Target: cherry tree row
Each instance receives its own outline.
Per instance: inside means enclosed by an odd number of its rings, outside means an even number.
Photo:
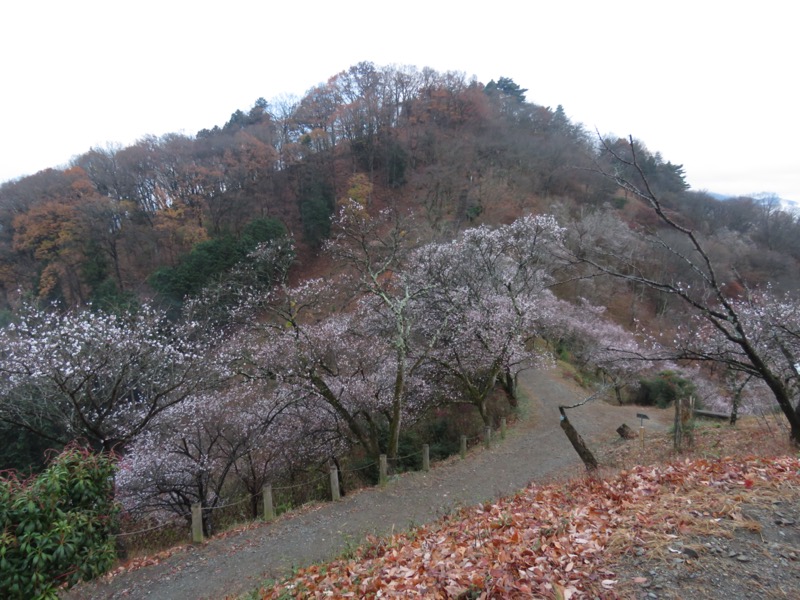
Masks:
[[[467,231],[452,242],[421,245],[408,239],[409,223],[389,211],[372,218],[357,206],[343,206],[338,235],[327,250],[348,267],[337,280],[314,280],[252,293],[247,303],[257,318],[228,338],[224,352],[237,375],[223,392],[193,398],[163,413],[133,445],[123,464],[119,483],[129,507],[168,509],[187,516],[190,503],[199,501],[209,512],[237,485],[254,494],[265,481],[288,468],[290,460],[323,461],[357,445],[374,460],[384,451],[394,459],[401,429],[414,423],[431,407],[451,402],[471,403],[488,424],[487,399],[499,384],[514,403],[518,372],[547,361],[546,355],[531,351],[533,338],[538,335],[556,299],[547,289],[562,261],[563,231],[552,217],[528,217],[498,229],[482,227]]]
[[[116,449],[124,454],[118,479],[119,494],[130,510],[171,512],[187,517],[191,503],[198,502],[205,508],[205,527],[210,531],[212,511],[244,491],[249,495],[252,513],[261,486],[302,465],[326,462],[357,446],[373,459],[383,452],[397,458],[400,433],[433,407],[448,403],[471,404],[488,425],[487,399],[499,388],[514,405],[518,373],[553,360],[537,339],[567,345],[580,366],[597,371],[618,393],[654,366],[679,370],[694,381],[707,402],[717,402],[725,390],[673,361],[681,359],[726,365],[728,389],[738,401],[763,389],[764,379],[733,338],[738,330],[701,320],[677,331],[674,340],[640,343],[635,335],[609,320],[601,307],[559,299],[550,289],[575,267],[566,232],[552,216],[526,216],[506,226],[470,228],[451,241],[423,243],[409,232],[416,230],[410,219],[390,210],[371,216],[362,202],[343,202],[333,238],[326,250],[343,269],[337,277],[266,288],[248,285],[214,290],[187,306],[190,314],[209,315],[206,305],[219,297],[236,304],[225,335],[189,319],[174,324],[148,306],[132,314],[110,316],[88,310],[62,314],[29,307],[19,322],[3,332],[0,369],[3,373],[1,418],[59,443],[83,437],[99,449]],[[797,386],[798,325],[797,303],[765,292],[732,301],[750,340],[784,386]],[[211,311],[210,322],[219,323],[218,311]]]

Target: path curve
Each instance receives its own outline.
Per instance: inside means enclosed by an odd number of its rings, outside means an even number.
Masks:
[[[63,597],[69,599],[109,599],[152,598],[176,600],[218,599],[242,594],[255,588],[266,579],[280,576],[292,568],[329,560],[351,548],[369,534],[387,534],[431,521],[460,507],[473,505],[515,492],[533,481],[543,481],[580,472],[580,462],[559,425],[558,405],[570,405],[586,396],[586,392],[560,376],[560,371],[527,371],[520,375],[520,392],[526,399],[522,419],[508,433],[507,438],[490,449],[472,451],[465,460],[453,459],[434,465],[431,471],[404,474],[382,488],[370,488],[348,495],[340,502],[323,504],[313,510],[295,515],[287,514],[275,522],[179,552],[159,564],[119,575],[110,581],[98,581],[76,587]],[[596,400],[568,414],[570,420],[590,445],[616,437],[615,428],[625,421],[633,428],[637,424],[635,416],[642,408],[630,406],[618,407]],[[649,429],[664,430],[670,424],[665,410],[650,409]]]

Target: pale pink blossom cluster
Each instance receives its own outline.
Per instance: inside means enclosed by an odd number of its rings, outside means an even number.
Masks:
[[[146,305],[133,312],[119,315],[109,315],[87,309],[63,312],[27,306],[21,311],[19,320],[0,333],[0,363],[3,418],[62,442],[83,438],[99,448],[123,450],[123,446],[144,430],[155,416],[200,390],[214,385],[217,376],[212,365],[212,346],[193,321],[171,324],[162,313]]]
[[[710,319],[706,316],[697,315],[678,329],[671,344],[680,357],[701,363],[721,365],[727,370],[722,380],[725,399],[716,401],[714,406],[730,408],[733,398],[738,397],[738,412],[746,414],[766,413],[775,409],[775,390],[771,389],[777,382],[796,403],[800,391],[800,306],[792,295],[778,296],[768,289],[760,291],[749,291],[745,297],[728,300],[732,309],[726,318]]]

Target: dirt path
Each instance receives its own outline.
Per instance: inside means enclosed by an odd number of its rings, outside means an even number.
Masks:
[[[279,576],[291,568],[330,559],[356,545],[368,534],[386,534],[431,521],[462,506],[477,504],[521,489],[534,480],[541,481],[581,471],[580,461],[559,426],[558,404],[574,404],[586,393],[558,376],[558,372],[529,371],[520,376],[520,390],[527,400],[524,404],[523,417],[504,440],[489,450],[473,451],[466,460],[453,459],[437,465],[428,473],[408,473],[392,481],[383,488],[371,488],[349,495],[342,502],[325,504],[305,513],[283,517],[276,522],[180,552],[160,564],[117,576],[109,582],[102,581],[78,587],[64,597],[77,599],[124,598],[152,598],[176,600],[215,599],[239,595],[255,588],[267,578]],[[611,406],[599,400],[568,413],[572,423],[589,443],[616,438],[615,430],[623,421],[632,427],[638,425],[635,415],[641,408]],[[661,431],[668,426],[670,418],[666,412],[651,408],[648,428]]]

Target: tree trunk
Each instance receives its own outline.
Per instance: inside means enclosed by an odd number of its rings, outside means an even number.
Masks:
[[[693,423],[694,407],[695,401],[693,396],[688,398],[677,398],[675,402],[674,439],[674,448],[679,451],[683,450],[684,435],[690,447],[693,445]]]
[[[390,460],[394,460],[398,455],[402,413],[402,405],[405,387],[405,353],[402,348],[398,348],[397,353],[397,372],[394,389],[387,455]]]
[[[484,425],[488,427],[491,426],[490,417],[488,413],[487,404],[486,399],[484,398],[475,403],[479,411],[479,413],[484,423]]]
[[[780,379],[774,375],[761,358],[749,344],[739,344],[758,371],[764,382],[771,390],[790,425],[790,437],[792,441],[796,446],[800,446],[800,403],[797,407],[793,407],[789,393],[786,387]]]
[[[327,385],[322,378],[312,372],[309,376],[309,378],[316,389],[325,400],[347,424],[349,429],[366,450],[369,455],[375,459],[379,456],[381,452],[378,441],[375,436],[367,433],[359,424],[355,416],[350,414],[346,408],[340,403],[338,398]]]
[[[510,371],[506,370],[506,371],[501,379],[502,385],[507,395],[508,401],[511,408],[514,409],[518,408],[517,379]]]
[[[248,488],[247,490],[250,495],[250,511],[252,519],[257,519],[259,516],[258,506],[259,500],[259,495]]]
[[[579,433],[575,429],[567,418],[563,407],[559,407],[561,418],[560,424],[572,445],[582,460],[588,471],[595,471],[598,467],[598,462],[583,440]]]
[[[680,451],[682,448],[683,436],[682,417],[681,419],[682,411],[682,398],[676,398],[674,402],[675,415],[674,415],[673,438],[674,449]]]
[[[733,398],[729,423],[731,426],[735,426],[738,419],[738,411],[741,399],[741,388],[735,392]]]
[[[795,429],[794,423],[800,423],[800,402],[796,405],[794,415],[795,420],[792,424],[792,439],[796,445],[800,446],[800,425]]]

